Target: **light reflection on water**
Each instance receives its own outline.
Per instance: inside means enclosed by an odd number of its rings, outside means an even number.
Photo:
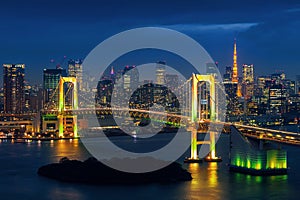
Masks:
[[[1,195],[0,199],[9,199],[2,196],[11,198],[10,199],[86,199],[123,199],[121,200],[134,199],[180,199],[192,200],[203,199],[214,200],[225,199],[296,199],[298,191],[297,188],[300,183],[299,176],[295,171],[291,171],[290,175],[264,177],[247,175],[236,173],[229,173],[226,164],[226,160],[220,163],[202,163],[186,164],[182,165],[192,174],[193,180],[187,182],[167,184],[131,185],[97,186],[63,183],[37,176],[36,172],[39,167],[46,164],[59,161],[62,157],[66,157],[83,160],[90,156],[79,140],[59,140],[61,141],[36,142],[28,143],[24,144],[20,143],[0,142],[0,149],[1,154],[0,159],[1,166],[0,175],[0,191]],[[292,169],[300,169],[300,164],[297,155],[298,149],[292,148],[290,156],[291,160],[290,164]],[[222,158],[226,158],[227,152],[220,149],[228,149],[225,142],[220,141],[218,147],[218,153]],[[189,149],[186,154],[181,157],[183,158],[189,155]]]
[[[217,173],[218,167],[217,163],[213,162],[209,162],[211,163],[208,163],[208,169],[207,167],[208,173],[208,186],[210,187],[214,187],[214,188],[218,186],[218,175]]]
[[[189,185],[189,193],[185,194],[185,198],[190,199],[210,199],[208,200],[222,199],[222,192],[219,186],[218,173],[218,163],[212,163],[197,163],[187,164],[186,168],[187,168],[188,171],[192,173],[193,178],[191,182],[186,183],[186,185]]]

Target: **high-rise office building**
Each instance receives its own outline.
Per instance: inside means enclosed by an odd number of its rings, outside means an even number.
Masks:
[[[245,99],[250,99],[254,94],[254,68],[253,64],[250,65],[244,64],[243,67],[242,88],[242,94]]]
[[[287,92],[289,95],[293,95],[296,94],[296,82],[289,79],[285,79],[282,83],[284,87],[285,89],[286,87]]]
[[[179,79],[178,75],[174,74],[166,74],[165,77],[165,81],[167,88],[171,90],[171,91],[175,91],[178,88],[179,84]]]
[[[166,66],[166,62],[160,61],[158,63],[157,61],[156,70],[156,84],[164,85],[165,83]]]
[[[287,91],[286,90],[282,84],[276,84],[278,85],[274,85],[269,88],[269,113],[272,114],[281,114],[285,113],[285,108],[287,95]]]
[[[61,77],[67,76],[66,70],[64,69],[58,68],[60,69],[44,69],[43,74],[43,80],[44,98],[44,105],[48,103],[50,102],[48,101],[52,101],[52,103],[57,104],[58,100],[58,92],[54,93],[57,87],[58,87],[59,81]]]
[[[210,63],[206,63],[206,74],[213,74],[215,77],[217,81],[219,77],[218,76],[219,72],[217,62],[216,63],[212,63],[208,62]]]
[[[105,106],[110,107],[111,103],[111,99],[113,90],[113,81],[110,79],[106,79],[104,80],[100,80],[97,85],[96,101],[97,104],[101,106]]]
[[[243,82],[252,83],[254,83],[254,68],[253,64],[249,65],[245,64],[243,66]]]
[[[123,83],[124,89],[127,93],[129,91],[133,91],[138,87],[139,81],[139,73],[137,68],[135,67],[137,66],[126,66],[123,71]]]
[[[85,88],[84,84],[83,83],[83,73],[82,62],[83,64],[82,60],[69,60],[68,63],[68,75],[71,77],[76,77],[78,88],[80,90],[84,90]]]
[[[286,76],[284,72],[277,72],[279,73],[275,73],[271,74],[271,79],[273,83],[273,85],[275,85],[282,84],[282,83],[286,78]]]
[[[0,88],[0,110],[4,110],[4,93],[3,88]]]
[[[271,81],[271,77],[267,76],[259,76],[257,79],[257,86],[259,89],[264,90],[264,89],[267,85],[268,83],[268,86]]]
[[[171,103],[173,104],[176,100],[177,102],[177,98],[173,98],[177,96],[173,96],[178,94],[175,93],[177,92],[175,91],[178,90],[179,84],[179,79],[178,75],[174,74],[166,74],[165,78],[166,84],[165,82],[166,86],[166,87],[168,91],[166,92],[167,102]]]
[[[237,85],[237,84],[232,82],[232,80],[233,70],[231,66],[227,66],[225,70],[225,74],[223,76],[223,80],[224,88],[226,93],[227,101],[227,110],[230,115],[234,110],[235,109],[234,107],[236,103]]]
[[[225,73],[223,76],[223,79],[224,83],[231,83],[232,81],[232,77],[233,71],[231,66],[226,66]]]
[[[270,76],[259,76],[257,79],[257,84],[256,93],[255,95],[259,97],[259,103],[262,104],[267,104],[269,100],[269,88],[270,88],[272,83],[271,78]]]
[[[9,113],[20,113],[24,111],[25,105],[25,83],[24,79],[25,73],[25,64],[3,64],[3,79],[4,101],[4,112]]]

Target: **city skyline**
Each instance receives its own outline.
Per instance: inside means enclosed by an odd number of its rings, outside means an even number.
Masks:
[[[156,2],[143,4],[135,2],[125,1],[101,2],[89,1],[85,3],[73,0],[71,4],[66,1],[59,3],[55,1],[47,2],[43,5],[36,1],[22,2],[18,1],[2,2],[1,9],[2,18],[1,22],[3,31],[0,41],[1,46],[0,63],[26,63],[26,80],[33,84],[42,82],[41,77],[44,68],[55,68],[55,64],[49,61],[53,58],[57,64],[65,56],[72,58],[84,58],[97,44],[114,34],[128,29],[146,26],[155,26],[169,28],[179,31],[192,37],[202,45],[223,70],[227,66],[232,64],[232,48],[233,38],[237,38],[239,74],[243,64],[250,63],[256,65],[256,75],[262,75],[275,70],[284,70],[289,78],[294,79],[298,68],[297,54],[300,43],[298,27],[299,23],[300,5],[295,1],[281,2],[276,0],[271,3],[255,3],[232,1],[232,3],[224,3],[220,1],[204,2],[192,1],[188,3],[172,1]],[[120,8],[119,4],[124,4],[126,8]],[[154,61],[165,59],[161,57]],[[127,64],[134,64],[132,60]],[[244,11],[246,6],[248,11]]]
[[[133,0],[53,0],[49,1],[33,0],[12,0],[0,2],[0,126],[1,199],[114,199],[118,200],[189,199],[237,199],[297,199],[300,167],[299,153],[300,139],[300,74],[299,70],[300,24],[300,0],[249,1],[193,0],[188,1],[170,0],[137,1]]]

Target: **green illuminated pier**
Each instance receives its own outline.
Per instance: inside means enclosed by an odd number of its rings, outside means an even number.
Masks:
[[[285,150],[279,149],[274,148],[271,144],[263,144],[264,140],[254,141],[250,141],[246,138],[241,135],[238,130],[232,127],[231,136],[230,143],[231,141],[230,152],[230,170],[233,171],[238,172],[255,175],[272,175],[287,174],[287,154]]]

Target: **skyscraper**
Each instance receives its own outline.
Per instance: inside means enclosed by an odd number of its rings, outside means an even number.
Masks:
[[[269,113],[272,114],[282,114],[285,112],[285,108],[287,93],[286,89],[284,88],[282,84],[275,84],[269,88]]]
[[[224,83],[232,83],[232,77],[233,71],[231,66],[226,66],[225,73],[223,76],[223,79]]]
[[[243,66],[243,82],[253,83],[254,81],[254,68],[253,64],[249,65],[245,64]]]
[[[172,91],[174,91],[178,88],[179,84],[179,78],[177,74],[166,74],[165,76],[165,80],[167,88],[171,90]]]
[[[253,64],[249,65],[245,64],[243,66],[243,71],[242,88],[242,95],[243,95],[245,99],[250,99],[252,95],[253,97],[254,91],[254,68]]]
[[[96,101],[96,102],[98,105],[110,107],[111,103],[111,99],[113,90],[113,81],[110,79],[103,79],[105,80],[100,80],[97,85]]]
[[[58,93],[53,94],[58,86],[59,81],[61,77],[66,76],[67,76],[66,70],[64,69],[58,68],[60,69],[44,69],[43,74],[43,80],[44,98],[44,104],[46,104],[50,101],[51,101],[55,104],[57,104],[58,100]]]
[[[3,77],[4,99],[4,112],[7,113],[19,113],[24,111],[25,105],[25,84],[24,80],[25,72],[25,64],[3,64]]]
[[[71,77],[76,77],[78,88],[80,90],[84,90],[83,79],[83,75],[82,60],[69,60],[68,63],[68,75]]]
[[[126,66],[123,71],[123,83],[124,89],[126,92],[131,91],[131,92],[135,90],[138,86],[139,82],[139,73],[137,68],[135,67],[137,66]]]
[[[166,66],[166,62],[160,61],[158,63],[157,61],[156,72],[156,84],[164,85],[165,84],[165,80]]]

